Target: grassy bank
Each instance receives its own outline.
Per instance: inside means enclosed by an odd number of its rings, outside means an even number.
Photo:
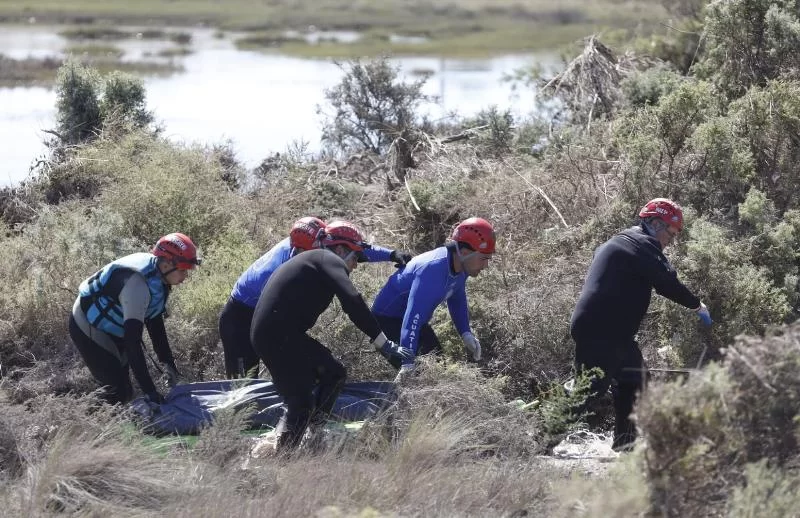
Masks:
[[[112,46],[100,45],[75,45],[66,49],[67,56],[96,69],[101,75],[116,71],[134,74],[141,76],[166,76],[183,70],[179,65],[172,63],[158,63],[151,61],[130,62],[120,60],[121,54],[120,50]],[[9,58],[0,54],[0,86],[48,86],[53,84],[58,70],[63,64],[64,60],[60,58],[30,58],[17,60]]]
[[[24,3],[0,0],[0,20],[10,23],[25,22],[34,18],[38,23],[54,23],[85,26],[106,27],[113,33],[113,25],[162,25],[185,26],[204,24],[228,30],[241,30],[259,32],[288,30],[357,31],[368,35],[355,45],[338,44],[310,45],[291,42],[281,49],[291,54],[309,56],[364,56],[385,53],[430,55],[483,55],[551,48],[570,42],[589,33],[605,29],[620,29],[637,32],[649,32],[656,21],[666,16],[657,0],[596,0],[589,2],[570,0],[557,3],[541,0],[522,3],[515,0],[455,0],[443,5],[432,1],[418,0],[387,2],[372,0],[351,1],[337,0],[286,0],[266,3],[252,0],[233,0],[229,2],[208,2],[196,0],[177,0],[169,2],[154,0],[127,3],[92,0]],[[423,44],[391,43],[391,36],[425,36]]]

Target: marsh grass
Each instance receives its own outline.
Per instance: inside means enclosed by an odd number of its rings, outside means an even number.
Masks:
[[[123,53],[113,46],[103,45],[75,45],[67,48],[66,53],[81,63],[92,67],[104,75],[119,71],[144,76],[166,76],[182,71],[182,66],[176,63],[159,63],[151,61],[140,61],[134,62],[119,60]],[[65,62],[60,58],[38,58],[12,59],[0,54],[0,86],[28,86],[37,85],[50,86],[55,82],[58,70]]]
[[[64,35],[69,38],[114,40],[134,37],[136,32],[117,29],[110,25],[151,25],[145,32],[171,38],[159,25],[181,25],[210,24],[229,30],[262,31],[308,30],[310,26],[317,30],[379,31],[353,45],[327,43],[315,45],[273,37],[253,36],[242,43],[248,48],[277,48],[292,55],[315,57],[341,57],[374,56],[388,52],[398,55],[434,55],[476,57],[511,52],[555,48],[604,28],[622,28],[637,33],[648,33],[653,20],[667,16],[664,8],[656,0],[594,0],[590,2],[564,1],[554,8],[551,2],[539,0],[522,4],[514,0],[494,0],[489,6],[486,1],[458,0],[443,5],[427,0],[406,0],[389,4],[366,1],[314,0],[263,2],[240,0],[220,4],[191,0],[180,0],[167,3],[150,0],[133,3],[106,3],[95,0],[71,0],[68,4],[27,6],[24,10],[12,1],[4,0],[0,2],[0,17],[10,20],[28,20],[31,16],[41,21],[81,25],[65,30]],[[388,34],[425,35],[429,40],[420,44],[387,44]]]
[[[62,63],[61,59],[51,58],[45,58],[41,59],[35,58],[19,59],[13,59],[0,54],[0,85],[8,86],[48,84],[53,81],[59,68],[61,67]]]

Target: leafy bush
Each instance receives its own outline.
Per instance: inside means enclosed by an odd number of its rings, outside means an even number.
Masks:
[[[153,121],[153,115],[146,109],[145,90],[142,80],[129,74],[115,72],[102,79],[94,68],[86,67],[74,60],[69,60],[59,69],[56,85],[57,102],[56,109],[56,132],[61,141],[51,141],[51,147],[57,148],[62,145],[74,145],[94,140],[107,125],[137,129],[149,126]]]
[[[786,487],[777,482],[775,470],[782,470],[783,476],[791,472],[799,453],[796,410],[800,397],[800,350],[798,344],[800,325],[796,324],[775,331],[762,338],[741,337],[728,349],[721,364],[713,364],[700,373],[691,375],[686,381],[650,386],[636,410],[637,422],[648,444],[645,454],[646,469],[654,510],[665,515],[707,515],[724,510],[729,502],[741,509],[746,465],[763,461],[773,468],[771,473],[752,467],[747,470],[753,497],[758,498],[765,484],[777,491],[775,504],[778,508],[785,503]]]
[[[800,23],[795,2],[791,0],[734,0],[726,2],[710,2],[706,10],[705,33],[707,42],[705,57],[696,67],[697,75],[711,79],[731,98],[738,98],[753,86],[765,87],[770,80],[794,75],[800,66],[800,57],[796,51],[800,40]]]
[[[132,75],[119,72],[114,72],[104,78],[103,93],[99,103],[101,117],[104,122],[114,121],[114,123],[129,126],[135,129],[147,127],[153,122],[154,118],[152,113],[146,109],[146,92],[142,80]]]
[[[100,111],[99,100],[100,79],[96,71],[85,67],[78,62],[70,59],[59,70],[56,82],[57,103],[56,108],[57,131],[62,141],[67,144],[75,144],[91,140],[95,137],[100,128],[102,119]]]
[[[630,75],[622,80],[620,86],[625,97],[630,105],[635,107],[652,106],[657,105],[662,97],[666,96],[685,80],[682,76],[666,67],[657,66]]]
[[[334,110],[323,125],[322,141],[335,153],[364,150],[379,154],[385,154],[397,138],[411,139],[412,131],[419,123],[415,110],[425,98],[421,91],[425,78],[408,84],[399,80],[398,70],[392,67],[385,58],[364,63],[353,61],[341,67],[346,72],[340,83],[326,92],[326,98]]]

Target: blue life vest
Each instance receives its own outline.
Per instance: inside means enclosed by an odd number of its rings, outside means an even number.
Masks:
[[[150,301],[146,310],[145,319],[155,318],[164,312],[167,298],[169,292],[157,267],[158,258],[149,253],[136,253],[121,258],[110,263],[80,284],[79,289],[82,308],[90,325],[110,335],[122,338],[124,334],[123,312],[119,300],[119,295],[127,280],[133,274],[141,274],[146,280],[150,294]]]

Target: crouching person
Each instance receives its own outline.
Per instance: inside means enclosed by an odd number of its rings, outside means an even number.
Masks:
[[[487,267],[495,250],[496,238],[492,224],[481,218],[473,217],[463,221],[455,227],[450,242],[443,246],[417,256],[390,277],[374,300],[372,310],[382,328],[390,338],[412,352],[412,357],[441,351],[439,340],[429,323],[437,306],[446,302],[452,320],[463,341],[465,349],[476,362],[481,358],[480,343],[471,331],[465,284],[468,277],[476,277]],[[401,362],[397,355],[383,355],[396,368],[408,368],[414,364],[413,360]]]
[[[286,407],[283,423],[284,428],[278,439],[277,449],[285,451],[297,447],[310,422],[322,424],[330,413],[346,378],[346,369],[323,344],[306,334],[336,296],[345,312],[355,325],[369,337],[373,345],[389,350],[397,347],[387,340],[360,293],[356,289],[348,276],[360,262],[367,261],[362,234],[355,226],[347,222],[333,222],[328,225],[320,248],[302,253],[290,259],[275,271],[261,294],[255,309],[251,330],[251,340],[254,348],[269,371],[276,389],[283,399]]]
[[[172,287],[186,280],[190,271],[200,264],[195,245],[185,234],[173,233],[160,238],[150,253],[136,253],[115,260],[81,283],[69,322],[69,334],[95,380],[104,388],[104,399],[111,404],[129,402],[134,393],[129,376],[130,368],[142,392],[151,402],[162,403],[163,398],[156,388],[147,369],[142,342],[143,328],[147,328],[155,352],[169,378],[174,381],[178,374],[165,329],[163,317],[168,296]]]

